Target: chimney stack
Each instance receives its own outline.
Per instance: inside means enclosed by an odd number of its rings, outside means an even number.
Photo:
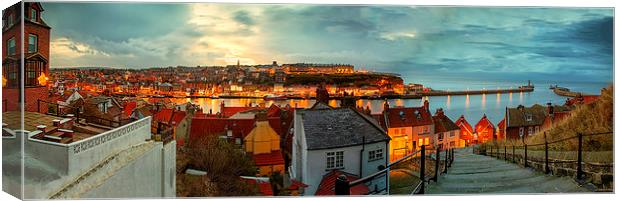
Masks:
[[[389,104],[387,99],[384,100],[384,106],[383,104],[384,108],[383,107],[384,111],[385,113],[389,108]]]
[[[554,108],[552,104],[553,103],[548,102],[550,103],[547,103],[547,111],[548,115],[552,115],[554,112]]]
[[[44,125],[39,125],[35,128],[37,128],[37,130],[42,131],[44,133],[46,133],[46,126]]]
[[[434,115],[439,116],[443,116],[444,114],[443,109],[442,108],[438,108],[437,110],[436,108],[436,114]]]
[[[425,100],[424,103],[424,109],[428,111],[429,111],[429,104],[428,100]]]
[[[256,114],[255,117],[257,122],[262,121],[267,121],[267,113],[263,112],[260,112]]]

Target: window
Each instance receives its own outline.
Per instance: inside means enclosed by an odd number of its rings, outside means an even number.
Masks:
[[[344,168],[343,159],[344,159],[343,156],[344,152],[342,151],[338,151],[336,152],[327,152],[327,161],[326,159],[327,165],[327,169],[335,169]]]
[[[37,35],[31,34],[29,35],[28,48],[28,52],[30,53],[37,52],[38,46],[38,39]]]
[[[527,114],[525,115],[526,117],[526,121],[532,121],[532,114]]]
[[[424,141],[421,137],[418,141],[419,141],[418,144],[419,146],[423,146],[424,145]]]
[[[37,21],[37,10],[33,8],[32,10],[31,8],[31,13],[30,17],[31,21]]]
[[[376,150],[372,150],[367,153],[369,153],[368,157],[369,159],[367,160],[372,161],[382,159],[383,159],[383,149],[378,149]]]
[[[455,131],[450,131],[450,137],[454,137],[455,135]]]
[[[539,131],[539,126],[536,126],[535,129],[535,133],[538,133]]]
[[[521,127],[519,129],[519,134],[521,137],[524,133],[524,129],[525,128]]]
[[[455,145],[455,141],[451,141],[450,143],[450,147],[454,147]]]
[[[429,145],[430,143],[430,141],[428,137],[426,138],[425,139],[425,145]]]
[[[7,42],[8,46],[6,47],[8,48],[7,51],[8,55],[15,55],[16,51],[16,46],[15,48],[16,43],[15,42],[15,38],[13,37],[14,38],[10,38]]]
[[[12,26],[14,23],[14,15],[12,14],[10,14],[8,18],[8,26]]]
[[[530,127],[528,129],[528,135],[532,135],[533,133],[533,129],[534,128]]]

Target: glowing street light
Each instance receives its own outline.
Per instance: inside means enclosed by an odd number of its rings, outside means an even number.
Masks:
[[[39,85],[44,86],[48,85],[47,84],[47,82],[49,78],[44,75],[46,74],[42,73],[37,79],[39,83]]]

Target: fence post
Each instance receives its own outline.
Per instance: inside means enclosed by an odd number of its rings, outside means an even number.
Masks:
[[[513,143],[512,148],[512,161],[514,164],[515,160],[515,147]]]
[[[524,167],[528,167],[527,154],[527,144],[524,144]]]
[[[582,148],[583,135],[580,133],[578,133],[578,148],[577,165],[577,180],[579,180],[583,178],[582,162],[582,158],[583,146]]]
[[[548,150],[548,143],[546,135],[546,131],[544,134],[545,150],[545,173],[548,174],[550,173],[549,165]]]
[[[498,158],[499,160],[500,156],[500,149],[498,145],[496,145],[496,158]]]
[[[339,175],[335,182],[335,188],[334,188],[336,196],[337,195],[349,195],[350,193],[350,184],[345,175]]]
[[[453,157],[453,149],[449,149],[449,157],[450,155],[448,162],[448,167],[451,167],[452,163],[453,159],[452,161]]]
[[[452,152],[451,157],[451,164],[454,160],[454,148],[452,148],[452,150],[451,154]]]
[[[507,149],[505,144],[504,147],[504,160],[507,160]]]
[[[422,183],[421,184],[420,194],[424,194],[425,182],[425,160],[426,156],[425,149],[425,145],[424,145],[422,146],[421,147],[420,167],[420,179]]]
[[[445,153],[444,164],[444,168],[443,173],[447,173],[448,167],[448,149],[445,149]]]
[[[435,165],[434,169],[435,174],[433,178],[433,179],[436,183],[438,180],[439,169],[440,161],[440,149],[439,146],[436,150],[435,159]]]

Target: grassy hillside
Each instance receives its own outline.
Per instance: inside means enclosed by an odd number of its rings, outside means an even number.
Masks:
[[[587,105],[579,105],[571,112],[571,116],[566,119],[562,122],[551,128],[546,130],[542,130],[534,135],[525,140],[527,144],[533,144],[544,143],[544,133],[546,133],[548,141],[553,141],[577,135],[577,133],[589,134],[592,133],[613,132],[613,86],[610,86],[603,90],[601,95],[594,103]],[[602,135],[583,137],[584,149],[590,151],[608,151],[613,150],[613,134]],[[548,144],[551,150],[577,150],[578,142],[574,139],[552,144]],[[495,142],[501,145],[505,144],[510,145],[514,144],[518,146],[522,144],[520,140],[508,140]],[[541,149],[545,146],[538,146],[530,148],[534,149]]]

